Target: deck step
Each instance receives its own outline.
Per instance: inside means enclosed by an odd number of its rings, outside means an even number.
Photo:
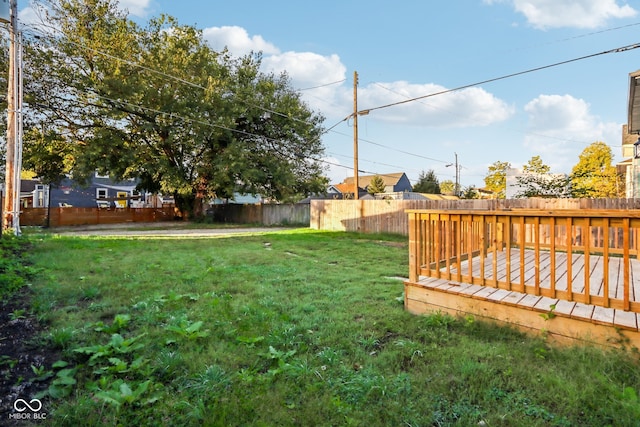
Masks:
[[[636,313],[621,310],[562,300],[490,287],[470,284],[450,280],[427,277],[421,277],[414,285],[443,292],[491,302],[498,304],[504,304],[521,308],[559,316],[611,326],[633,331],[639,331],[640,322]]]

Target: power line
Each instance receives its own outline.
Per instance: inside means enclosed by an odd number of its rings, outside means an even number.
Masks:
[[[198,89],[207,90],[204,86],[198,84],[164,72],[142,65],[130,60],[126,59],[107,53],[95,48],[88,47],[82,44],[69,39],[64,33],[56,30],[64,36],[68,42],[83,49],[99,54],[105,57],[116,61],[120,61],[131,66],[135,67],[190,86]],[[435,159],[401,150],[395,149],[391,147],[378,143],[364,139],[359,139],[365,142],[382,147],[408,155],[442,163],[447,163],[446,161]],[[309,122],[292,117],[251,103],[255,107],[267,112],[308,124]],[[309,88],[299,89],[297,91],[309,90],[337,84],[344,82],[346,79],[341,80]],[[26,24],[24,25],[31,28],[33,33],[39,33],[46,37],[53,37],[40,31],[36,27]],[[332,126],[323,131],[323,134],[328,133],[345,120],[341,120]],[[246,104],[246,101],[240,100]]]
[[[329,83],[311,87],[299,89],[296,90],[300,91],[303,91],[321,88],[338,84],[342,83],[346,81],[346,79],[341,79],[343,80],[336,81]]]
[[[89,47],[69,39],[64,33],[56,29],[56,31],[62,34],[70,44],[103,56],[110,59],[121,62],[136,68],[153,73],[165,78],[170,79],[201,90],[207,90],[207,88],[201,85],[173,75],[142,65],[136,62],[107,53],[95,48]],[[259,105],[249,103],[241,98],[237,100],[247,105],[252,106],[266,112],[285,118],[300,122],[306,124],[311,124],[308,121],[293,117]],[[41,35],[37,35],[38,29],[31,25],[25,24],[23,25],[32,27],[31,32],[37,37],[54,37],[40,31]],[[327,85],[335,84],[338,82],[328,83]]]
[[[435,96],[453,92],[472,87],[518,76],[566,64],[607,54],[624,52],[635,49],[640,47],[640,43],[637,43],[629,45],[580,57],[551,64],[522,71],[482,81],[461,86],[452,89],[448,89],[433,93],[397,102],[358,111],[357,114],[367,114],[373,111],[391,107]],[[352,114],[343,119],[346,120],[353,116]]]

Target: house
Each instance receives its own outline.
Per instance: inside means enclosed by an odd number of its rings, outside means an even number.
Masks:
[[[326,198],[331,199],[353,199],[355,192],[355,187],[352,181],[351,183],[346,183],[332,184],[328,189]],[[358,197],[360,198],[364,197],[368,194],[366,190],[361,186],[359,186],[358,191]]]
[[[21,180],[21,207],[63,207],[110,208],[145,207],[151,204],[156,207],[166,204],[173,204],[173,199],[141,194],[136,189],[137,182],[133,180],[121,181],[113,181],[108,177],[95,174],[88,186],[82,186],[69,178],[64,179],[59,185],[46,185],[37,180]]]
[[[24,208],[41,207],[46,207],[48,202],[49,193],[48,186],[44,185],[39,180],[27,180],[25,179],[20,181],[20,206]]]
[[[477,188],[476,191],[478,192],[480,200],[481,199],[496,199],[498,198],[498,194],[496,192],[485,187],[481,188]]]
[[[141,200],[141,195],[136,189],[137,182],[133,180],[121,181],[113,181],[107,176],[100,175],[96,173],[87,186],[82,186],[75,182],[71,178],[67,178],[57,185],[53,185],[49,191],[52,207],[62,207],[69,206],[78,207],[123,208],[131,206],[136,206]]]
[[[379,176],[383,179],[385,187],[385,193],[408,192],[412,192],[412,185],[405,173],[400,172],[394,173],[374,175],[363,175],[358,177],[358,186],[366,192],[374,177]],[[349,177],[344,180],[342,184],[354,186],[354,177]],[[353,193],[353,187],[351,187],[351,193]]]
[[[224,199],[216,198],[212,199],[210,203],[211,205],[230,204],[261,204],[265,202],[265,199],[260,195],[242,194],[238,193],[234,193],[233,197]]]
[[[634,146],[638,139],[638,135],[628,133],[628,127],[625,123],[622,128],[622,161],[616,164],[616,169],[618,174],[624,177],[626,198],[633,198],[640,197],[640,185],[638,185],[638,165],[636,160],[634,163]]]

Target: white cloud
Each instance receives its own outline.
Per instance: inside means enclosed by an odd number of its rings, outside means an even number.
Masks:
[[[18,16],[20,23],[27,26],[38,26],[40,31],[49,32],[53,31],[48,27],[49,23],[45,26],[39,25],[46,21],[45,14],[48,5],[42,3],[38,3],[30,1],[28,5],[19,9]],[[119,10],[127,10],[130,15],[141,17],[146,16],[150,7],[151,0],[119,0],[118,4]]]
[[[326,116],[343,116],[348,114],[346,108],[351,104],[344,102],[347,90],[344,85],[337,83],[344,81],[346,77],[346,67],[341,61],[338,55],[323,56],[312,52],[287,52],[270,56],[263,58],[263,71],[277,73],[286,72],[289,77],[293,87],[302,90],[303,98],[311,108],[322,111]]]
[[[203,35],[213,49],[218,50],[223,50],[226,46],[231,53],[239,57],[254,52],[262,52],[265,54],[276,54],[280,52],[274,45],[265,41],[261,36],[257,35],[250,37],[248,33],[244,28],[236,26],[224,26],[222,27],[210,27],[203,30]]]
[[[552,159],[554,168],[559,168],[564,172],[569,172],[571,168],[577,161],[577,155],[587,146],[596,141],[601,141],[613,146],[620,145],[621,123],[604,122],[590,112],[590,105],[584,100],[575,98],[569,95],[540,95],[525,106],[524,110],[529,115],[528,133],[525,139],[525,145],[533,150],[544,158]],[[614,149],[613,153],[616,157],[619,153]]]
[[[503,101],[481,88],[475,87],[439,95],[378,110],[371,112],[385,121],[422,126],[445,128],[484,126],[505,120],[513,114],[513,109]],[[444,91],[447,89],[435,84],[413,84],[403,81],[388,83],[372,84],[359,91],[358,99],[359,109],[373,108]]]
[[[124,9],[128,10],[129,14],[140,17],[144,17],[147,13],[150,5],[150,0],[119,0],[119,7],[124,10]]]
[[[530,24],[536,28],[543,29],[564,27],[587,28],[595,28],[605,25],[608,20],[633,17],[638,12],[627,4],[619,5],[617,0],[484,0],[485,4],[506,3],[511,4],[516,11],[524,15]]]
[[[346,177],[353,176],[353,172],[352,165],[346,166],[341,164],[339,160],[334,157],[326,157],[322,159],[325,163],[328,168],[325,174],[329,179],[329,182],[332,184],[343,182]]]
[[[42,22],[43,11],[41,9],[38,5],[30,4],[30,5],[18,11],[18,17],[19,23],[23,25],[30,26],[36,25]]]
[[[321,112],[331,121],[344,118],[352,112],[353,100],[353,89],[346,75],[347,69],[337,54],[323,55],[311,52],[280,52],[278,48],[265,40],[260,36],[250,36],[244,28],[235,27],[212,27],[204,30],[204,37],[214,49],[222,49],[226,46],[233,55],[239,56],[254,51],[262,51],[264,55],[262,62],[262,71],[277,73],[286,72],[291,80],[293,87],[302,91],[303,99],[313,109]],[[470,88],[423,100],[376,111],[376,118],[382,121],[405,124],[446,128],[477,126],[484,126],[505,120],[513,114],[513,108],[483,89],[479,88]],[[358,89],[358,104],[360,109],[374,107],[446,90],[446,88],[433,84],[412,84],[402,81],[388,83],[372,84]]]

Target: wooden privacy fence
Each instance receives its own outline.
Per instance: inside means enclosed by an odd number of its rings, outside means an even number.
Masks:
[[[527,199],[458,200],[311,200],[310,225],[312,229],[335,231],[348,231],[370,233],[389,233],[409,235],[408,217],[404,211],[416,209],[492,211],[497,210],[517,209],[562,210],[604,209],[631,210],[640,209],[640,199],[550,199],[533,198]]]
[[[49,226],[53,227],[79,225],[112,224],[134,222],[146,222],[167,221],[175,219],[175,214],[173,205],[161,208],[117,208],[108,209],[71,207],[43,208],[25,208],[21,211],[20,218],[21,225],[26,226]]]
[[[310,218],[310,208],[308,204],[222,204],[214,205],[206,213],[216,221],[243,224],[282,225],[308,225]]]
[[[521,209],[509,211],[472,211],[408,210],[409,230],[410,282],[418,282],[421,276],[443,279],[574,302],[640,313],[640,264],[638,260],[639,247],[640,213],[631,211],[558,210],[546,211]]]

